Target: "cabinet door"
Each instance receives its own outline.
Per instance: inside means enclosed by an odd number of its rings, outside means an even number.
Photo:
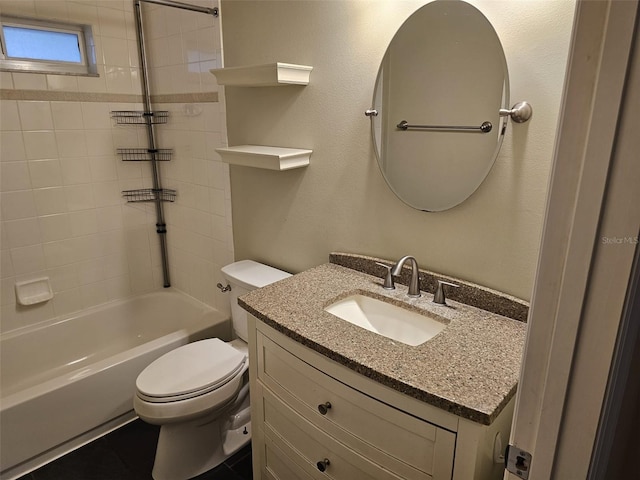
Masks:
[[[456,434],[414,417],[361,393],[323,373],[290,353],[260,333],[258,339],[258,378],[280,399],[311,423],[362,456],[372,459],[378,464],[408,480],[420,480],[430,478],[451,479]]]

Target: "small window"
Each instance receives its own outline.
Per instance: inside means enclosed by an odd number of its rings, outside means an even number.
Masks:
[[[75,25],[20,18],[6,17],[0,17],[0,43],[1,47],[0,62],[0,70],[79,75],[96,75],[97,71],[92,33],[90,25]]]

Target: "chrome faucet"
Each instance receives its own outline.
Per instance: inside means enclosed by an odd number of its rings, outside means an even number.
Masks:
[[[401,258],[391,270],[390,272],[392,276],[400,276],[403,266],[406,261],[411,261],[412,272],[407,295],[410,297],[419,297],[421,296],[419,288],[419,269],[418,264],[416,260],[413,256],[405,256]]]

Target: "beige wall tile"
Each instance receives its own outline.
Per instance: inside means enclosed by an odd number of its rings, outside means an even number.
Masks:
[[[50,102],[42,101],[19,101],[18,106],[21,122],[22,129],[26,131],[35,130],[53,130],[53,120],[51,111]]]
[[[88,153],[84,131],[75,131],[57,130],[55,134],[59,157],[86,157]]]
[[[13,87],[13,78],[11,73],[9,72],[0,72],[0,88],[7,89],[12,89]]]
[[[92,182],[101,182],[117,180],[117,174],[116,163],[118,160],[113,156],[92,156],[88,159]],[[92,143],[89,139],[89,145]]]
[[[8,241],[8,247],[12,249],[15,248],[36,245],[41,243],[42,241],[40,230],[37,218],[32,217],[23,219],[3,222],[2,225],[6,230]]]
[[[36,1],[35,3],[37,17],[55,20],[68,20],[67,2],[63,0],[50,0],[46,1]]]
[[[118,2],[102,2],[98,4],[98,16],[100,28],[100,35],[103,37],[111,37],[123,39],[127,38],[125,18],[124,10],[112,8]]]
[[[52,131],[23,131],[23,135],[25,147],[26,157],[28,160],[47,159],[57,157],[58,153],[55,133]]]
[[[3,246],[2,250],[0,250],[0,277],[3,278],[11,277],[15,275],[11,258],[10,251],[7,246]],[[2,243],[4,245],[8,244],[8,241]]]
[[[24,146],[23,135],[21,131],[13,131],[9,132],[0,132],[0,161],[5,162],[9,162],[26,160],[26,154]]]
[[[23,191],[2,192],[0,196],[0,204],[2,215],[2,220],[10,220],[33,217],[36,216],[36,204],[32,190],[21,190]]]
[[[67,207],[70,212],[92,208],[95,208],[95,203],[92,185],[82,184],[80,185],[75,185],[65,186],[64,189],[67,202]]]
[[[57,159],[38,160],[30,161],[28,162],[32,187],[35,189],[60,186],[63,182],[60,161]]]
[[[0,187],[3,192],[18,190],[25,190],[31,188],[31,181],[29,173],[28,163],[24,161],[20,162],[0,162]]]
[[[41,244],[21,247],[11,248],[11,257],[14,271],[16,275],[21,275],[41,271],[45,269],[45,258]]]
[[[55,214],[68,212],[67,201],[64,188],[60,186],[55,187],[35,189],[33,193],[38,216]]]
[[[81,104],[83,123],[85,129],[110,129],[112,126],[110,105],[108,103],[90,102],[82,102]]]
[[[82,111],[82,105],[78,102],[51,102],[51,113],[52,111],[54,129],[59,130],[84,130],[85,128]]]
[[[36,16],[36,6],[34,0],[3,0],[0,2],[0,6],[5,14],[9,13],[13,15]]]
[[[47,74],[46,76],[47,86],[49,90],[55,91],[59,91],[74,92],[79,91],[79,87],[78,78],[81,78],[75,76],[65,75]]]
[[[28,73],[16,73],[12,73],[13,83],[15,89],[36,90],[47,90],[47,82],[46,75],[42,74]]]
[[[56,293],[52,301],[54,313],[58,317],[70,314],[82,310],[83,306],[82,297],[82,293],[78,287],[74,289],[68,290]]]
[[[72,236],[81,236],[94,234],[98,232],[98,225],[96,209],[90,209],[79,211],[69,213],[69,218],[71,226]]]
[[[0,131],[17,131],[21,130],[21,125],[18,111],[17,102],[12,100],[0,100]]]
[[[48,215],[38,217],[40,230],[43,242],[49,242],[61,240],[72,236],[71,224],[68,213],[64,213],[60,214]]]

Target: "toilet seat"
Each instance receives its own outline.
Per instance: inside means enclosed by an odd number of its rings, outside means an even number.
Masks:
[[[153,362],[143,370],[136,380],[137,396],[146,402],[155,403],[166,403],[186,400],[204,395],[221,388],[236,378],[240,372],[246,371],[248,359],[245,354],[217,338],[213,338],[191,343],[180,347],[165,354]]]
[[[234,402],[247,380],[245,374],[248,368],[248,362],[245,362],[244,367],[230,381],[218,388],[205,393],[178,401],[158,402],[149,402],[140,397],[139,392],[134,396],[133,404],[136,414],[143,420],[150,424],[163,425],[184,422],[224,408]]]

